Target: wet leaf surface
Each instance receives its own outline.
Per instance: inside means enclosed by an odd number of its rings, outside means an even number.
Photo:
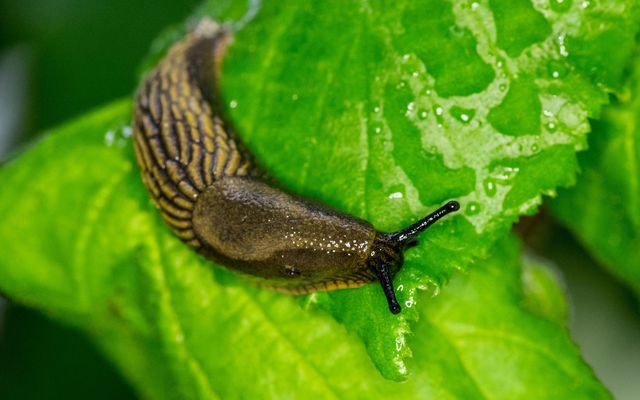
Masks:
[[[130,101],[119,102],[60,129],[0,171],[0,182],[13,189],[0,199],[1,238],[8,254],[0,258],[0,288],[13,297],[90,331],[147,397],[229,397],[241,386],[245,396],[292,394],[303,384],[308,393],[344,397],[425,390],[434,394],[465,393],[472,397],[514,397],[529,387],[532,399],[541,397],[538,391],[563,389],[532,384],[543,358],[560,365],[544,379],[575,382],[576,397],[606,396],[559,325],[530,315],[520,305],[520,283],[499,273],[487,277],[471,268],[472,260],[485,257],[520,215],[534,212],[542,194],[553,194],[558,186],[572,184],[576,170],[575,152],[584,147],[589,115],[596,118],[608,92],[620,86],[624,62],[614,66],[601,62],[601,51],[611,51],[613,61],[630,55],[635,29],[635,3],[611,0],[559,9],[536,2],[450,2],[443,1],[345,4],[336,0],[314,4],[265,1],[253,20],[237,33],[224,67],[224,94],[236,128],[259,159],[288,188],[365,218],[382,230],[394,230],[411,223],[451,197],[460,200],[463,212],[433,227],[407,255],[407,263],[394,282],[405,310],[397,317],[389,314],[379,286],[312,295],[300,301],[256,288],[199,258],[170,234],[151,205],[136,170],[129,137]],[[455,338],[466,331],[447,325],[446,318],[457,316],[475,328],[485,323],[479,343]],[[459,277],[461,288],[445,287],[437,300],[430,300],[421,289],[435,293],[461,269],[479,278]],[[549,28],[534,32],[526,29],[518,41],[503,38],[516,29],[508,22],[540,24]],[[536,348],[515,360],[507,357],[513,346],[531,347],[528,341],[540,342],[544,350]],[[495,269],[518,263],[494,254]],[[237,2],[228,11],[204,7],[202,13],[237,13]],[[605,40],[612,26],[619,27],[615,43]],[[510,324],[521,312],[526,331]],[[457,312],[438,314],[438,308],[461,307]],[[403,387],[381,378],[408,381]],[[593,44],[591,59],[586,43]],[[477,306],[494,302],[495,308]]]

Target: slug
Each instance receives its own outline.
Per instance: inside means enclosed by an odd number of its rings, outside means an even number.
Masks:
[[[154,69],[150,71],[139,87],[133,113],[134,146],[143,181],[164,220],[179,238],[208,259],[249,277],[258,284],[286,293],[297,294],[357,287],[373,281],[379,281],[386,297],[390,311],[395,314],[401,310],[395,295],[392,279],[403,263],[403,250],[414,243],[418,235],[445,215],[459,209],[459,203],[451,201],[407,228],[391,233],[377,232],[370,223],[315,202],[281,190],[259,165],[231,128],[230,124],[224,117],[224,109],[218,90],[222,55],[231,37],[230,31],[210,20],[203,20],[186,38],[174,45]]]

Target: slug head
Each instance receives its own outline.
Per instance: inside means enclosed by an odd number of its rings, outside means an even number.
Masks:
[[[460,207],[458,202],[454,201],[450,201],[432,213],[408,227],[396,232],[388,233],[377,232],[368,261],[368,265],[377,275],[387,300],[390,311],[394,314],[400,313],[401,308],[396,298],[392,280],[395,274],[401,267],[404,261],[403,253],[406,248],[414,246],[417,242],[417,236],[436,222],[448,214],[457,211]]]

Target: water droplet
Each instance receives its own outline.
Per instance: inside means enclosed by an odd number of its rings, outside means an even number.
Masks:
[[[501,83],[498,88],[499,88],[500,91],[505,91],[507,89],[507,85],[503,83]]]
[[[414,299],[415,298],[411,297],[409,299],[405,301],[405,306],[408,308],[412,308],[415,303]]]
[[[133,132],[132,128],[129,126],[124,126],[121,131],[124,138],[128,138],[132,136]]]
[[[382,131],[382,125],[379,123],[375,123],[373,124],[372,124],[370,129],[371,131],[371,135],[379,135]]]
[[[402,56],[402,60],[405,62],[409,60],[410,56],[409,54],[405,54]]]
[[[400,336],[395,339],[396,349],[396,351],[400,352],[405,346],[405,341],[404,336]]]
[[[412,77],[417,78],[419,76],[419,72],[418,71],[414,71],[412,74]]]
[[[105,137],[105,142],[107,145],[108,146],[112,146],[114,142],[115,136],[115,131],[111,130],[110,130],[106,132]]]
[[[582,1],[581,5],[580,5],[582,9],[586,9],[590,7],[591,3],[590,1]]]
[[[467,109],[457,106],[453,106],[450,110],[450,114],[456,119],[464,124],[468,124],[472,120],[475,115],[476,110],[472,109]]]
[[[481,208],[480,204],[476,202],[469,202],[466,208],[466,209],[465,213],[468,215],[473,216],[471,215],[476,215],[480,212]]]
[[[494,180],[490,178],[486,178],[483,184],[485,191],[486,194],[490,197],[496,196],[497,190],[496,184]]]
[[[398,84],[396,87],[397,89],[401,89],[405,87],[406,83],[403,81],[399,83]]]
[[[237,100],[231,100],[229,104],[229,105],[231,109],[235,109],[236,108],[238,104]]]
[[[555,133],[557,129],[557,125],[553,122],[550,122],[546,124],[546,130],[550,133]]]
[[[403,198],[403,193],[401,192],[393,192],[395,193],[391,193],[388,197],[390,199],[399,199]]]
[[[471,10],[475,11],[476,10],[479,8],[479,3],[475,2],[471,3]]]
[[[548,76],[554,79],[558,79],[563,78],[568,74],[569,70],[567,66],[562,62],[558,60],[553,60],[548,63],[547,68]]]
[[[440,126],[442,124],[444,119],[443,118],[442,116],[444,112],[444,110],[441,106],[437,105],[434,105],[433,108],[436,118],[436,119]]]
[[[406,114],[409,114],[413,112],[415,107],[415,106],[414,102],[407,103]]]
[[[572,3],[572,0],[551,0],[550,2],[551,8],[553,11],[558,12],[564,12],[568,11],[571,7]]]
[[[531,146],[531,150],[534,154],[535,153],[539,152],[540,148],[538,144],[532,144]]]
[[[495,170],[493,175],[495,179],[501,184],[505,185],[510,183],[517,174],[520,169],[516,167],[504,166],[498,166]]]
[[[428,115],[428,111],[424,110],[425,109],[420,109],[418,113],[419,118],[422,120],[423,120],[427,119]]]
[[[373,113],[379,113],[381,110],[382,109],[378,106],[376,106],[373,111],[375,112]]]
[[[566,34],[562,34],[558,35],[557,40],[560,54],[564,57],[566,57],[569,55],[568,50],[567,50],[565,41],[566,39]]]

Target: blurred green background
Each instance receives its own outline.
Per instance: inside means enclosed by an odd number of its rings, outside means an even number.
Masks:
[[[158,33],[168,26],[182,21],[197,5],[197,0],[0,0],[0,159],[29,141],[38,133],[101,104],[133,93],[138,67]],[[520,231],[531,251],[546,258],[557,267],[566,284],[571,306],[570,330],[597,374],[619,399],[640,399],[640,380],[635,378],[640,367],[640,319],[637,301],[628,289],[603,272],[571,236],[544,214],[521,225]],[[0,399],[115,398],[136,398],[131,388],[83,335],[73,330],[59,325],[34,311],[0,300]]]
[[[132,94],[136,84],[138,67],[158,33],[172,24],[179,23],[191,13],[198,2],[192,0],[0,0],[0,161],[44,130],[105,103]],[[81,333],[53,322],[44,316],[25,307],[14,305],[0,298],[0,399],[70,399],[74,398],[117,399],[136,398],[135,393],[97,349]]]
[[[192,12],[198,2],[193,0],[0,0],[0,45],[3,60],[13,57],[13,63],[25,68],[27,89],[26,106],[23,132],[29,136],[106,102],[132,93],[139,64],[160,31],[172,24],[179,23]]]

